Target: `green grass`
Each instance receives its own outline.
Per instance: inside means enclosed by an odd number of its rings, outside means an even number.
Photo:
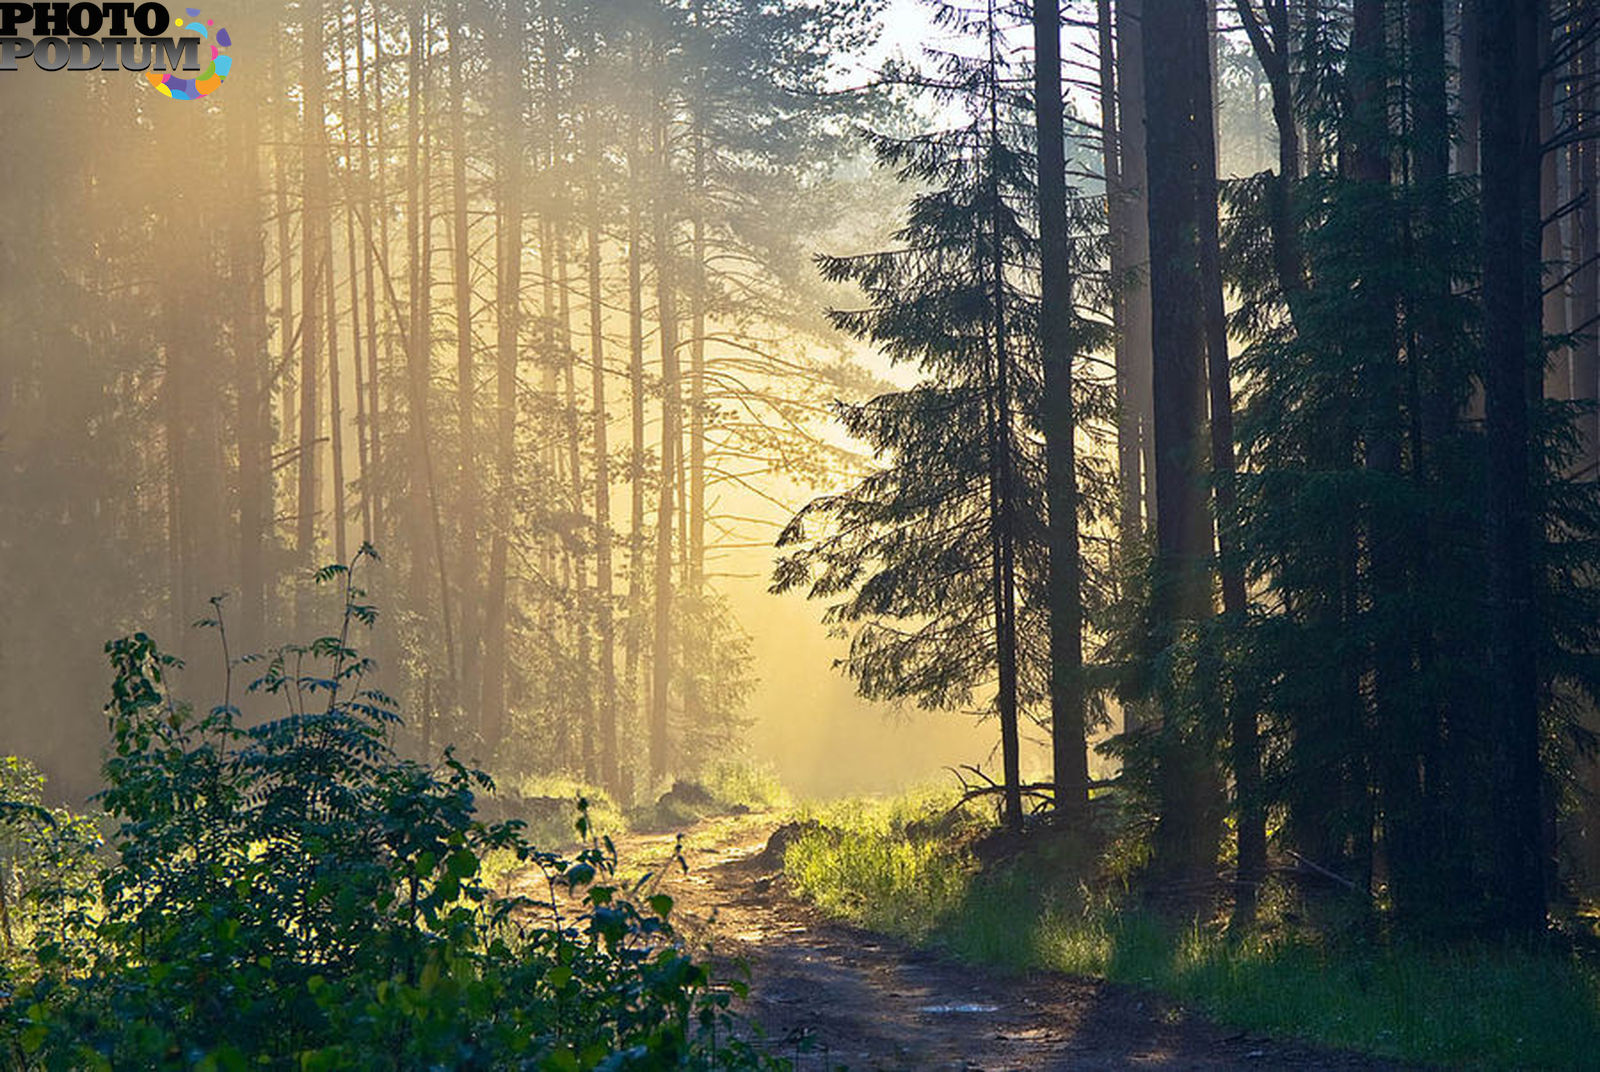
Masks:
[[[1426,1064],[1506,1069],[1595,1067],[1600,1055],[1600,970],[1593,961],[1565,952],[1507,945],[1442,949],[1367,944],[1354,937],[1331,937],[1269,919],[1257,933],[1235,938],[1208,921],[1179,926],[1141,909],[1111,883],[1082,883],[1071,850],[1044,853],[1030,868],[999,867],[983,874],[963,844],[982,821],[969,816],[929,834],[927,819],[949,807],[951,798],[925,794],[911,799],[838,805],[812,813],[825,827],[804,836],[789,850],[785,869],[795,889],[837,917],[1007,970],[1044,969],[1101,977],[1158,990],[1228,1025]]]

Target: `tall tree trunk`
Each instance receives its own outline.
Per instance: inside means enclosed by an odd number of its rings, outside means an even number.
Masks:
[[[1201,124],[1202,143],[1197,169],[1201,283],[1203,290],[1210,424],[1210,463],[1212,468],[1216,537],[1224,614],[1232,629],[1243,632],[1247,625],[1248,606],[1244,567],[1241,560],[1236,503],[1232,381],[1221,266],[1217,180],[1217,113],[1214,107],[1206,110],[1211,122]],[[1261,793],[1258,693],[1253,681],[1236,672],[1225,700],[1229,713],[1231,760],[1235,782],[1237,863],[1236,867],[1235,918],[1243,923],[1254,917],[1257,891],[1266,870],[1265,806]],[[1217,72],[1214,51],[1208,66],[1207,97],[1214,99]],[[1215,42],[1214,23],[1208,31]]]
[[[350,51],[342,18],[338,26],[341,130],[346,179],[344,212],[347,272],[350,304],[351,351],[356,409],[357,465],[356,483],[360,490],[361,539],[364,544],[372,542],[368,436],[372,423],[367,407],[366,374],[362,344],[362,309],[357,234],[358,192],[355,176],[359,161],[363,165],[366,159],[357,149],[352,120],[363,113],[363,104],[351,96],[349,73]],[[365,196],[367,174],[362,172],[359,196]],[[361,28],[358,3],[353,6],[357,31]],[[358,51],[364,46],[358,31],[356,47]]]
[[[295,550],[300,571],[314,567],[318,495],[319,425],[318,389],[322,301],[318,288],[325,274],[324,244],[319,227],[326,214],[326,160],[325,141],[323,13],[322,0],[305,0],[302,9],[302,80],[304,92],[304,113],[302,119],[303,171],[301,301],[298,446]],[[306,578],[296,577],[295,629],[302,634],[309,628]]]
[[[318,226],[323,237],[324,291],[326,306],[326,346],[328,354],[328,387],[331,469],[331,503],[333,519],[335,561],[348,563],[347,532],[347,490],[345,482],[341,373],[338,340],[338,307],[332,243],[332,222],[330,206],[324,206],[323,217]]]
[[[271,385],[279,391],[279,433],[284,439],[286,451],[293,451],[297,433],[296,410],[297,391],[296,350],[299,338],[294,319],[294,258],[292,234],[292,212],[289,197],[290,176],[288,168],[289,152],[274,152],[274,175],[277,269],[279,355]],[[299,138],[291,102],[281,102],[275,112],[274,132],[279,141],[288,145]],[[276,43],[278,69],[286,69],[285,49],[281,37]],[[269,522],[269,535],[276,542],[276,522]],[[268,517],[276,514],[277,501],[274,497]],[[277,592],[268,592],[269,601],[276,603]]]
[[[1083,667],[1081,575],[1073,393],[1073,299],[1066,195],[1064,115],[1061,88],[1060,11],[1058,0],[1033,0],[1032,19],[1036,55],[1034,93],[1037,129],[1041,291],[1039,320],[1040,356],[1044,366],[1043,431],[1045,437],[1049,560],[1048,591],[1053,774],[1056,809],[1062,820],[1079,826],[1087,819],[1088,797],[1087,739]],[[1102,1],[1101,36],[1103,49],[1110,39],[1108,6]],[[1114,144],[1115,114],[1103,124],[1109,141]],[[1102,56],[1102,73],[1110,73],[1108,57]],[[1115,149],[1106,152],[1107,161],[1115,162]]]
[[[1205,619],[1211,611],[1207,563],[1211,548],[1211,526],[1206,505],[1205,426],[1207,349],[1201,249],[1203,194],[1200,182],[1211,115],[1205,0],[1173,0],[1145,6],[1143,24],[1149,190],[1150,282],[1152,296],[1156,541],[1151,612],[1154,648],[1161,650],[1178,641],[1184,623]],[[1185,717],[1169,709],[1162,720],[1157,784],[1159,807],[1154,866],[1168,876],[1200,876],[1214,867],[1219,831],[1216,778]]]
[[[1122,244],[1125,263],[1139,272],[1124,290],[1125,322],[1119,326],[1127,359],[1117,370],[1124,425],[1119,425],[1119,455],[1122,464],[1123,516],[1138,517],[1142,509],[1145,526],[1155,526],[1158,515],[1153,428],[1153,316],[1150,278],[1152,274],[1149,214],[1150,177],[1147,158],[1144,0],[1116,0],[1117,116],[1122,157],[1120,173],[1127,225]]]
[[[499,113],[504,126],[500,131],[495,189],[497,204],[496,313],[495,480],[491,545],[484,613],[484,652],[478,727],[486,747],[493,751],[503,736],[506,719],[508,554],[515,483],[516,382],[520,342],[522,236],[522,126],[518,119],[521,103],[518,88],[522,71],[525,12],[521,2],[507,3],[506,20],[494,53],[498,69],[496,80],[502,89]]]
[[[1371,475],[1366,521],[1368,556],[1369,644],[1373,670],[1371,705],[1374,725],[1397,735],[1379,757],[1393,770],[1378,777],[1392,786],[1400,777],[1406,753],[1415,749],[1414,709],[1402,696],[1409,670],[1410,640],[1403,629],[1404,607],[1410,603],[1404,535],[1380,489],[1401,476],[1404,428],[1400,401],[1405,392],[1397,350],[1397,296],[1387,281],[1388,264],[1400,253],[1386,245],[1392,230],[1387,222],[1377,230],[1383,236],[1370,251],[1357,295],[1359,314],[1347,337],[1371,399],[1365,435],[1364,466]],[[1364,218],[1388,221],[1392,216],[1389,110],[1386,90],[1389,66],[1387,43],[1387,0],[1355,0],[1347,66],[1349,102],[1341,132],[1340,160]],[[1370,796],[1365,777],[1353,780],[1351,792],[1365,801]],[[1370,840],[1370,826],[1358,819],[1357,844]],[[1358,852],[1356,862],[1363,873],[1370,870],[1370,860]],[[1363,803],[1353,814],[1364,815],[1370,805]]]
[[[349,76],[350,49],[342,15],[337,22],[336,38],[340,95],[339,108],[344,174],[344,209],[347,279],[350,308],[351,363],[354,371],[355,418],[357,471],[355,484],[360,490],[361,541],[368,544],[371,540],[367,472],[367,425],[365,378],[362,348],[360,279],[357,262],[356,217],[357,194],[355,176],[359,157],[356,151],[353,120],[359,108],[351,93]],[[332,222],[330,217],[329,228],[331,237]]]
[[[627,140],[628,197],[627,216],[627,275],[629,342],[630,451],[629,460],[630,507],[629,552],[629,576],[624,661],[625,683],[631,711],[636,718],[642,707],[640,672],[644,615],[645,539],[645,392],[643,317],[643,200],[642,167],[637,122],[629,122]],[[639,81],[640,64],[636,45],[630,58],[635,84]],[[632,799],[631,768],[624,772],[624,797]]]
[[[383,151],[386,120],[383,107],[381,77],[378,72],[382,57],[382,34],[375,20],[373,38],[373,97],[376,120],[369,129],[366,47],[362,17],[364,2],[360,0],[354,5],[360,130],[362,156],[365,241],[363,263],[367,328],[368,452],[368,465],[374,479],[366,494],[371,506],[371,538],[375,545],[382,545],[386,537],[384,509],[380,414],[380,378],[375,260],[381,257],[387,266],[389,253],[387,192],[386,185],[387,159]],[[374,246],[371,229],[374,214],[380,215],[380,241]]]
[[[998,160],[1001,149],[999,62],[994,0],[989,0],[986,19],[988,139],[986,165],[990,214],[989,248],[985,252],[990,286],[992,379],[988,385],[991,432],[989,442],[992,568],[997,680],[996,708],[1001,730],[1003,778],[1003,821],[1012,832],[1022,829],[1018,671],[1015,599],[1015,547],[1017,536],[1013,483],[1013,423],[1010,379],[1009,312],[1007,308],[1002,196]]]
[[[1573,284],[1573,328],[1576,334],[1571,365],[1570,398],[1593,404],[1600,395],[1600,302],[1600,178],[1600,146],[1591,140],[1578,140],[1571,148],[1571,190],[1578,203],[1574,219],[1576,262]],[[1576,56],[1577,120],[1592,129],[1597,125],[1597,81],[1600,77],[1600,47],[1591,44]],[[1579,454],[1576,468],[1583,479],[1596,481],[1600,462],[1600,416],[1593,409],[1579,418]]]
[[[613,570],[607,400],[603,322],[599,150],[594,130],[595,120],[592,112],[589,120],[591,144],[590,161],[596,170],[590,176],[587,228],[587,274],[593,418],[592,432],[594,453],[594,531],[596,570],[596,600],[600,682],[598,730],[599,772],[601,783],[615,798],[620,792],[618,746],[616,660],[613,598]]]
[[[1128,194],[1123,174],[1123,147],[1120,127],[1123,105],[1119,98],[1117,43],[1112,0],[1097,0],[1097,39],[1101,117],[1101,152],[1108,220],[1108,259],[1113,285],[1110,295],[1117,412],[1117,450],[1119,491],[1118,533],[1124,548],[1131,548],[1142,532],[1141,473],[1138,417],[1132,405],[1130,377],[1131,356],[1128,335],[1128,288],[1133,285],[1127,247],[1130,218]]]
[[[1460,113],[1457,170],[1464,175],[1478,175],[1484,90],[1482,14],[1481,8],[1484,3],[1497,3],[1499,0],[1460,0],[1460,48],[1459,89]]]
[[[459,445],[458,547],[461,637],[461,700],[469,708],[476,703],[480,688],[481,622],[479,602],[479,520],[480,498],[476,436],[475,376],[470,249],[464,108],[466,93],[462,71],[464,40],[461,0],[452,0],[448,18],[447,41],[452,104],[449,115],[452,164],[452,200],[456,355],[456,392]]]
[[[1442,319],[1450,299],[1450,145],[1444,0],[1408,0],[1406,21],[1411,95],[1410,182],[1420,199],[1422,211],[1406,223],[1406,258],[1413,276],[1404,316],[1412,480],[1419,491],[1447,477],[1440,470],[1435,457],[1451,426],[1453,404],[1441,378],[1449,363],[1450,329]],[[1384,842],[1390,869],[1390,891],[1397,918],[1421,920],[1444,891],[1439,884],[1444,836],[1439,807],[1442,758],[1441,711],[1448,709],[1445,701],[1413,692],[1406,718],[1382,729],[1394,735],[1380,746],[1389,757],[1380,789],[1384,810]],[[1419,585],[1434,574],[1434,548],[1440,538],[1442,521],[1429,512],[1422,518],[1423,532],[1408,550],[1409,566]],[[1407,643],[1416,660],[1415,674],[1426,680],[1436,665],[1439,642],[1428,622],[1409,625]]]
[[[444,639],[446,688],[441,699],[432,686],[433,667],[424,670],[428,705],[421,714],[424,748],[431,746],[431,722],[435,715],[432,704],[446,709],[456,697],[454,630],[442,527],[432,453],[428,406],[432,369],[431,270],[432,248],[431,205],[431,131],[423,121],[425,64],[429,57],[428,24],[420,4],[413,12],[410,24],[408,75],[408,121],[409,151],[407,212],[410,278],[410,325],[405,338],[411,490],[411,598],[417,606],[428,606],[429,569],[437,583],[440,628]]]
[[[1481,743],[1496,781],[1479,783],[1478,791],[1495,803],[1481,818],[1493,865],[1481,878],[1487,927],[1538,932],[1545,921],[1538,684],[1534,639],[1538,633],[1535,591],[1534,451],[1530,429],[1530,370],[1539,368],[1539,246],[1538,47],[1541,7],[1535,0],[1498,0],[1483,3],[1479,58],[1483,82],[1480,148],[1483,234],[1482,269],[1485,416],[1487,441],[1486,522],[1488,556],[1488,680],[1491,684],[1489,720]]]
[[[556,226],[547,209],[539,218],[539,239],[542,341],[540,394],[553,418],[560,414],[558,361],[564,362],[565,354],[558,328],[558,303],[556,283]],[[540,633],[554,654],[557,650],[557,594],[564,585],[557,582],[557,565],[570,570],[570,557],[564,548],[558,547],[559,535],[551,530],[540,541],[540,575],[547,590],[542,594],[539,611]],[[570,770],[573,765],[573,722],[568,711],[556,720],[554,745],[557,767]],[[553,489],[560,487],[560,435],[548,433],[540,446],[540,464]],[[555,152],[552,141],[547,147],[546,166],[553,168]]]
[[[1564,198],[1561,187],[1561,155],[1555,151],[1542,152],[1540,178],[1541,258],[1544,267],[1542,311],[1542,332],[1560,338],[1568,334],[1567,303],[1567,252],[1563,234],[1571,215],[1562,211]],[[1571,348],[1562,344],[1547,356],[1543,371],[1543,392],[1546,397],[1567,400],[1571,379]],[[1556,100],[1558,78],[1553,70],[1540,77],[1539,85],[1539,133],[1541,145],[1553,141],[1557,127]],[[1539,33],[1541,70],[1553,64],[1554,30],[1546,4]],[[1569,101],[1573,88],[1564,81],[1560,88],[1563,101]]]
[[[238,104],[238,122],[229,126],[235,137],[233,173],[240,177],[239,205],[244,214],[238,247],[245,252],[232,265],[234,292],[232,308],[238,407],[237,421],[239,556],[241,585],[240,646],[245,653],[258,651],[265,639],[268,586],[266,556],[274,507],[270,460],[271,449],[269,324],[265,300],[264,238],[254,222],[261,208],[260,145],[259,121],[264,102],[253,99]]]
[[[582,466],[583,416],[577,395],[576,380],[577,356],[572,337],[568,270],[569,252],[564,231],[556,241],[557,287],[559,298],[559,330],[563,357],[564,425],[571,513],[574,518],[586,517],[586,482]],[[572,626],[576,638],[577,693],[572,706],[578,717],[580,736],[580,755],[585,779],[592,784],[599,778],[596,753],[592,655],[593,615],[588,586],[587,559],[580,540],[569,554],[571,560],[573,605]]]
[[[691,215],[691,251],[688,290],[690,306],[690,360],[686,483],[679,484],[684,499],[683,586],[690,612],[685,619],[704,623],[701,602],[705,554],[706,504],[706,336],[707,324],[706,207],[707,189],[705,129],[699,112],[705,82],[703,69],[697,71],[691,151],[691,192],[687,202]],[[704,719],[699,673],[705,659],[707,638],[702,631],[682,646],[684,723],[692,729],[700,727]],[[703,23],[704,1],[694,0],[696,27]]]
[[[671,768],[668,713],[672,675],[673,559],[674,496],[677,482],[681,444],[681,411],[673,237],[673,224],[669,214],[671,176],[670,129],[659,99],[655,133],[656,193],[653,221],[657,285],[658,328],[662,371],[662,426],[654,575],[654,626],[649,731],[651,780],[660,781]]]

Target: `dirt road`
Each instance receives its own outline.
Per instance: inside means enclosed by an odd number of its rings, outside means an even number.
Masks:
[[[1396,1065],[1365,1057],[1253,1036],[1218,1027],[1158,997],[1119,985],[1052,974],[1005,976],[960,964],[830,920],[787,894],[771,860],[760,857],[774,824],[752,820],[706,824],[688,831],[683,842],[689,872],[671,869],[662,886],[677,900],[673,916],[683,932],[718,959],[747,961],[753,984],[744,1012],[764,1030],[769,1051],[795,1059],[797,1070],[923,1070],[1236,1069],[1397,1069]],[[671,858],[674,836],[630,836],[621,847],[625,864],[656,867]]]

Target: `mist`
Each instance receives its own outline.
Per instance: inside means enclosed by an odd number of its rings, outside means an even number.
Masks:
[[[357,568],[379,624],[361,639],[378,684],[400,701],[402,748],[421,756],[451,743],[514,784],[526,774],[571,774],[623,796],[642,796],[716,761],[769,767],[802,795],[881,790],[948,776],[941,768],[993,760],[995,728],[980,716],[858,699],[817,603],[767,592],[776,531],[805,500],[873,462],[832,420],[830,405],[865,398],[894,370],[825,322],[824,310],[850,297],[815,273],[813,251],[866,249],[893,227],[895,182],[871,162],[858,124],[909,113],[891,93],[829,93],[889,56],[914,53],[915,11],[843,4],[774,14],[735,5],[665,23],[645,5],[332,5],[310,2],[190,15],[231,60],[224,76],[192,99],[131,71],[22,69],[4,74],[5,180],[3,447],[7,616],[0,630],[6,744],[42,764],[52,795],[79,802],[98,788],[108,679],[102,644],[141,629],[186,661],[179,691],[199,708],[216,702],[224,672],[219,621],[233,659],[335,630],[339,593],[311,576],[371,543],[380,557]],[[272,705],[247,694],[245,715],[266,718]]]

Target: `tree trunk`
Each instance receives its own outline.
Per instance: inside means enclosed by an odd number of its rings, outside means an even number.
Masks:
[[[596,570],[596,600],[600,682],[598,730],[599,771],[601,784],[616,798],[620,793],[618,752],[617,695],[613,601],[613,570],[607,400],[603,323],[598,139],[591,134],[590,160],[596,171],[590,178],[587,229],[587,272],[594,453],[594,531]],[[588,122],[592,128],[595,121],[592,113]]]
[[[300,572],[315,567],[316,516],[318,511],[319,408],[317,399],[322,298],[317,289],[324,276],[323,243],[319,227],[325,215],[326,186],[325,115],[323,98],[324,46],[323,8],[321,0],[306,0],[302,7],[302,80],[304,92],[302,237],[299,408],[295,552]],[[303,574],[295,579],[295,630],[302,635],[309,627],[307,582]]]
[[[651,781],[659,782],[671,768],[668,711],[672,676],[673,556],[674,495],[678,472],[678,453],[681,448],[681,413],[673,239],[673,226],[669,216],[671,171],[669,125],[658,100],[655,139],[657,181],[653,225],[653,243],[657,275],[657,301],[662,379],[662,426],[654,575],[654,626],[649,731]]]
[[[1017,521],[1014,503],[1011,386],[1001,189],[997,159],[1002,145],[999,115],[1000,79],[994,0],[990,0],[987,14],[988,78],[988,194],[991,212],[987,270],[990,282],[992,371],[989,402],[991,427],[990,444],[991,534],[997,679],[996,707],[1001,729],[1003,777],[1003,820],[1009,830],[1020,832],[1023,820],[1020,786],[1020,742],[1015,594],[1015,546],[1017,538]]]
[[[592,675],[592,610],[587,577],[587,557],[579,540],[571,552],[573,608],[572,625],[576,640],[577,692],[572,707],[579,720],[581,762],[586,781],[592,784],[599,778],[595,742],[595,710]],[[586,483],[582,467],[583,421],[576,390],[576,352],[572,339],[569,280],[567,272],[569,251],[563,231],[556,242],[559,329],[563,359],[563,385],[565,409],[564,432],[566,440],[570,507],[574,518],[586,517],[585,489]]]
[[[1200,182],[1211,115],[1205,0],[1173,0],[1147,6],[1143,13],[1152,312],[1156,525],[1156,542],[1151,613],[1154,648],[1159,651],[1179,641],[1183,623],[1205,619],[1211,611],[1207,563],[1211,548],[1211,525],[1206,506],[1205,427],[1207,349],[1201,249],[1203,194]],[[1199,877],[1213,869],[1219,829],[1215,776],[1185,717],[1169,709],[1162,718],[1157,785],[1159,797],[1154,866],[1170,877]]]
[[[476,439],[475,364],[472,329],[473,321],[464,106],[466,92],[462,71],[464,40],[461,0],[452,0],[448,15],[447,40],[451,92],[450,125],[452,168],[452,220],[456,353],[456,393],[459,445],[458,488],[458,546],[461,637],[461,701],[469,707],[476,702],[480,686],[481,626],[479,586],[479,527],[480,493]]]
[[[1118,401],[1125,409],[1126,428],[1119,426],[1119,456],[1123,465],[1124,517],[1139,515],[1141,501],[1144,526],[1155,526],[1158,516],[1153,428],[1153,316],[1150,277],[1152,273],[1149,216],[1150,178],[1147,157],[1147,118],[1143,0],[1116,0],[1117,75],[1117,118],[1123,162],[1119,174],[1124,195],[1126,229],[1123,241],[1123,261],[1139,273],[1124,291],[1125,323],[1118,325],[1128,360],[1116,370],[1119,386],[1126,382]],[[1123,430],[1131,433],[1132,446],[1123,446]]]
[[[362,543],[372,543],[371,486],[370,460],[368,448],[369,435],[374,423],[367,406],[366,371],[364,364],[362,325],[361,278],[358,263],[357,218],[357,193],[353,180],[348,190],[344,214],[350,308],[351,350],[355,389],[357,448],[357,485],[360,489]],[[352,99],[349,86],[349,52],[342,20],[338,32],[341,100],[341,127],[347,174],[354,175],[358,160],[365,164],[365,156],[357,152],[351,119],[352,115],[361,116],[364,128],[364,104]],[[355,4],[355,21],[357,33],[356,50],[361,51],[359,4]],[[362,173],[361,194],[365,197],[367,174]]]
[[[1210,461],[1212,470],[1216,536],[1224,614],[1232,629],[1241,633],[1247,626],[1247,594],[1237,528],[1232,383],[1221,266],[1217,184],[1217,139],[1215,108],[1206,110],[1211,121],[1201,125],[1202,144],[1197,175],[1201,279],[1203,289],[1210,423]],[[1229,713],[1232,767],[1235,780],[1237,861],[1234,917],[1241,922],[1253,919],[1258,888],[1266,874],[1265,805],[1262,799],[1257,691],[1254,682],[1235,672],[1226,701]],[[1215,55],[1208,67],[1208,97],[1215,97]]]
[[[374,479],[366,494],[371,506],[371,538],[376,546],[384,546],[386,535],[382,479],[380,377],[377,313],[376,259],[381,258],[387,267],[389,252],[384,128],[386,124],[380,77],[376,74],[382,59],[382,35],[375,23],[373,37],[374,60],[373,97],[376,120],[369,133],[366,50],[362,14],[365,4],[359,1],[354,5],[360,130],[362,157],[365,234],[363,268],[366,302],[367,338],[368,441],[369,467]],[[374,250],[372,221],[374,214],[380,215],[379,239]]]
[[[287,164],[289,152],[273,153],[274,164],[276,277],[278,294],[278,362],[268,388],[279,390],[279,433],[284,439],[287,449],[292,449],[297,433],[296,409],[297,391],[296,350],[299,340],[294,319],[294,258],[292,234],[292,213],[289,197],[290,176]],[[285,102],[275,111],[274,130],[277,139],[287,144],[297,139],[292,104]],[[268,528],[269,538],[276,544],[276,500],[270,504]],[[286,67],[283,43],[280,39],[276,44],[279,70]],[[277,591],[268,592],[269,601],[276,602]]]
[[[1065,177],[1064,118],[1061,85],[1060,12],[1058,0],[1033,0],[1032,19],[1036,53],[1034,91],[1038,149],[1038,190],[1040,229],[1041,306],[1039,315],[1040,357],[1044,367],[1043,432],[1045,438],[1049,561],[1047,582],[1050,637],[1050,683],[1055,807],[1061,820],[1079,827],[1086,820],[1088,805],[1087,739],[1083,666],[1081,576],[1073,392],[1073,300]],[[1109,40],[1109,9],[1102,0],[1101,47]],[[1109,145],[1114,146],[1115,117],[1104,123]],[[1109,58],[1102,56],[1102,71],[1109,75]],[[1105,156],[1115,162],[1114,147]]]
[[[1463,175],[1479,174],[1480,127],[1483,108],[1484,76],[1482,65],[1482,15],[1480,8],[1485,3],[1496,3],[1500,0],[1460,0],[1460,43],[1459,90],[1460,112],[1457,169]]]
[[[270,459],[271,448],[269,323],[265,300],[264,248],[261,231],[248,222],[241,226],[242,257],[234,262],[234,338],[238,408],[237,424],[239,551],[241,590],[239,617],[241,650],[248,654],[259,650],[265,641],[268,584],[266,556],[274,507]],[[258,210],[261,196],[259,122],[262,102],[249,99],[238,104],[239,120],[229,129],[236,132],[234,173],[240,177],[239,204],[251,219]]]
[[[645,556],[645,392],[643,320],[643,193],[641,153],[637,122],[629,122],[627,139],[628,196],[627,217],[627,273],[629,344],[630,448],[629,477],[630,490],[629,575],[624,661],[625,681],[630,710],[636,718],[641,709],[640,661],[643,641]],[[632,52],[631,63],[635,83],[639,81],[640,65],[636,45]],[[631,768],[624,772],[624,798],[632,799]]]
[[[1571,216],[1561,211],[1564,199],[1561,188],[1561,156],[1556,150],[1541,153],[1540,165],[1541,260],[1543,265],[1542,331],[1546,335],[1562,338],[1568,334],[1567,303],[1567,252],[1563,233]],[[1547,356],[1543,371],[1543,392],[1546,397],[1567,400],[1571,381],[1571,347],[1562,344]],[[1538,91],[1539,133],[1541,145],[1554,139],[1557,124],[1556,105],[1557,77],[1553,71],[1540,78]],[[1553,28],[1546,6],[1539,32],[1541,69],[1552,64]],[[1561,88],[1563,99],[1570,101],[1572,88],[1564,83]]]
[[[1530,433],[1530,370],[1539,368],[1539,257],[1538,38],[1541,5],[1531,0],[1500,0],[1483,4],[1479,57],[1483,84],[1480,153],[1482,184],[1482,282],[1486,448],[1486,528],[1488,556],[1488,667],[1490,716],[1481,745],[1496,780],[1478,785],[1486,806],[1482,828],[1493,863],[1481,879],[1487,929],[1537,932],[1545,926],[1545,906],[1537,666],[1534,648],[1538,627],[1534,598],[1536,525],[1532,479],[1535,454]]]
[[[1576,334],[1571,365],[1570,398],[1592,404],[1600,397],[1600,284],[1600,203],[1600,146],[1591,140],[1578,140],[1570,149],[1572,195],[1579,200],[1574,219],[1576,262],[1573,284],[1573,328]],[[1596,125],[1597,80],[1600,74],[1600,48],[1591,45],[1577,55],[1574,81],[1578,87],[1577,106],[1580,122],[1592,128]],[[1579,417],[1579,453],[1576,466],[1580,478],[1595,481],[1600,463],[1600,417],[1593,409]]]
[[[326,346],[328,354],[328,391],[331,465],[331,509],[333,517],[335,560],[342,563],[348,562],[347,534],[347,513],[343,441],[342,391],[338,339],[338,310],[332,239],[331,206],[324,206],[323,218],[317,226],[323,237],[324,292],[326,307]]]
[[[516,386],[520,339],[522,235],[522,127],[517,118],[521,104],[517,90],[523,65],[523,8],[520,2],[507,5],[506,22],[495,52],[502,95],[499,112],[505,125],[498,146],[496,194],[497,206],[495,465],[496,475],[488,581],[484,612],[484,654],[478,727],[488,749],[494,749],[502,739],[506,721],[508,545],[512,520],[515,468]]]
[[[690,333],[689,418],[686,485],[681,485],[685,496],[683,585],[691,612],[686,618],[704,623],[704,614],[700,612],[705,554],[706,502],[706,361],[707,299],[705,215],[706,207],[706,133],[697,108],[704,89],[704,71],[699,72],[691,151],[691,193],[688,203],[691,214],[691,255],[689,269]],[[702,649],[707,640],[703,633],[682,645],[684,725],[698,729],[704,718],[699,675],[706,654]],[[697,26],[703,21],[704,0],[694,0]]]
[[[457,697],[455,687],[456,664],[450,594],[431,445],[428,404],[430,394],[432,325],[431,314],[431,136],[422,116],[424,67],[429,57],[427,23],[421,6],[411,14],[408,83],[409,184],[407,202],[410,325],[405,337],[411,482],[411,597],[417,607],[429,605],[430,567],[437,584],[439,603],[438,623],[444,638],[446,687],[442,699],[432,689],[432,667],[425,669],[428,704],[420,714],[425,748],[431,746],[431,721],[435,716],[433,704],[445,709]]]

